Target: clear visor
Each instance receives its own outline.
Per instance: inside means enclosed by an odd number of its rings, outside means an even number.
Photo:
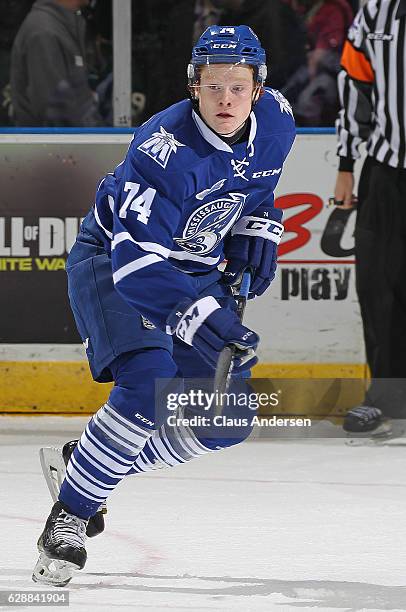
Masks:
[[[252,96],[253,91],[256,84],[254,80],[254,69],[243,60],[236,62],[234,56],[205,56],[197,66],[190,64],[188,71],[189,78],[196,82],[192,85],[197,89],[206,91],[211,95],[222,95],[229,90],[232,94],[242,98]]]

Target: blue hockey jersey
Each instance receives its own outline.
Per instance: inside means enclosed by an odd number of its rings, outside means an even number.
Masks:
[[[111,258],[114,287],[130,305],[164,331],[167,317],[180,301],[186,298],[197,299],[196,288],[190,277],[191,273],[201,274],[216,268],[224,258],[224,239],[238,219],[253,214],[258,205],[266,205],[273,209],[273,193],[295,136],[294,120],[289,104],[278,91],[267,89],[251,113],[248,140],[230,146],[211,130],[193,109],[190,100],[185,100],[157,114],[136,130],[124,161],[99,184],[93,209],[83,222],[82,228],[100,241]]]

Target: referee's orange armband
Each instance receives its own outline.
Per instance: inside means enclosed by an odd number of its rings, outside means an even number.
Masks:
[[[356,50],[348,40],[345,43],[341,59],[341,65],[346,71],[351,78],[368,83],[372,83],[374,80],[374,72],[371,64],[362,51]]]

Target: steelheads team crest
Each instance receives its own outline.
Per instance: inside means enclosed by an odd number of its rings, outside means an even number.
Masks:
[[[183,249],[191,253],[199,255],[204,255],[209,253],[215,249],[234,224],[239,216],[244,205],[247,195],[239,193],[231,193],[226,196],[203,205],[194,211],[187,221],[181,238],[174,238],[174,241]]]

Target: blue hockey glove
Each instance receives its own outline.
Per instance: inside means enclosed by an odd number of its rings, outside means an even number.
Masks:
[[[234,311],[222,307],[213,296],[208,296],[193,302],[187,300],[179,304],[175,310],[168,318],[168,331],[174,334],[188,345],[193,346],[212,367],[216,367],[219,355],[223,348],[228,345],[233,345],[237,348],[233,363],[233,374],[237,374],[254,366],[259,361],[254,353],[260,339],[257,334],[241,324],[237,315]]]
[[[249,299],[262,295],[269,286],[275,275],[277,264],[277,248],[283,233],[283,226],[280,222],[282,217],[282,211],[268,206],[260,206],[252,216],[244,216],[232,227],[231,236],[225,246],[225,256],[228,262],[223,274],[224,283],[231,286],[239,283],[243,270],[248,267],[253,270]]]

